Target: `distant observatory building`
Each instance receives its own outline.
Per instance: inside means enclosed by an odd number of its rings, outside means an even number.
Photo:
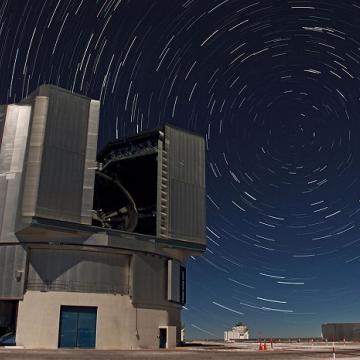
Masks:
[[[250,336],[248,327],[241,323],[237,323],[231,330],[227,331],[224,332],[224,341],[227,342],[236,342],[242,340],[248,340]]]
[[[205,154],[203,137],[170,126],[110,143],[97,155],[98,129],[100,102],[50,85],[43,85],[18,104],[0,106],[0,335],[14,332],[17,345],[27,348],[90,348],[105,349],[174,347],[180,340],[181,326],[181,309],[186,300],[186,261],[189,256],[201,254],[206,249],[205,230]]]

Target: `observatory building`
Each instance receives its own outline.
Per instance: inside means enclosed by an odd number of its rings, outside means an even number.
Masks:
[[[250,337],[249,330],[247,326],[241,323],[238,323],[230,330],[224,332],[224,341],[227,342],[235,342],[243,340],[248,340]]]
[[[170,126],[110,143],[97,155],[98,129],[100,102],[50,85],[44,85],[17,104],[0,106],[0,336],[6,333],[15,333],[16,345],[28,348],[79,348],[117,349],[173,347],[180,341],[182,305],[186,302],[186,262],[189,256],[200,255],[206,248],[205,229],[205,154],[203,137]]]

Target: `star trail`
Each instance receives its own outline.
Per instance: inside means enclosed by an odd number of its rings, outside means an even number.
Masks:
[[[203,257],[191,257],[189,264],[188,302],[183,314],[187,337],[223,337],[223,331],[241,320],[248,325],[252,336],[319,336],[321,322],[355,322],[360,320],[360,291],[357,280],[360,263],[360,183],[360,2],[356,0],[224,0],[140,0],[1,0],[0,5],[0,103],[16,102],[44,83],[51,83],[101,100],[102,111],[99,148],[111,140],[160,126],[166,122],[203,134],[206,141],[207,163],[207,229],[208,249]]]

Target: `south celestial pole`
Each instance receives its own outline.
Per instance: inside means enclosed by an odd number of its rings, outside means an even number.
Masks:
[[[204,257],[191,257],[188,266],[188,303],[182,312],[188,337],[222,338],[223,332],[240,320],[250,326],[251,336],[319,336],[321,322],[360,322],[360,289],[357,277],[360,265],[360,0],[306,0],[140,0],[3,0],[0,4],[0,104],[17,102],[43,83],[51,83],[102,101],[99,149],[108,141],[169,123],[202,134],[206,141],[207,171],[207,230],[208,248]]]

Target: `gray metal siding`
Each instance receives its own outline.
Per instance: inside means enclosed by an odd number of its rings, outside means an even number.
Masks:
[[[205,148],[203,138],[168,126],[165,126],[165,147],[168,159],[168,202],[167,206],[168,218],[168,235],[170,238],[202,244],[206,244],[205,237],[206,216],[205,203]]]
[[[170,182],[170,188],[171,190],[169,195],[170,211],[170,230],[169,234],[170,238],[173,238],[187,241],[191,241],[203,244],[205,243],[204,236],[205,221],[204,214],[204,208],[203,201],[204,203],[205,190],[190,184],[172,179]]]
[[[113,293],[128,294],[129,288],[128,280],[129,276],[130,256],[121,254],[115,254],[75,250],[66,250],[32,249],[30,252],[29,271],[27,283],[27,289],[31,290],[52,291],[86,292],[91,293]]]
[[[2,145],[0,149],[0,242],[16,242],[18,241],[14,234],[16,227],[19,204],[21,200],[19,196],[22,184],[24,162],[28,136],[30,119],[31,107],[25,106],[10,105],[7,109],[7,112]]]
[[[167,306],[170,304],[167,300],[167,259],[154,255],[143,255],[137,254],[133,256],[131,264],[131,273],[132,277],[130,294],[132,298],[133,303],[140,305],[160,305]]]
[[[91,211],[93,208],[94,182],[95,180],[95,167],[97,166],[96,159],[97,150],[98,130],[99,122],[100,102],[98,101],[92,100],[90,104],[89,114],[86,152],[86,156],[84,170],[83,192],[82,201],[81,219],[81,223],[90,225],[92,221]]]
[[[20,245],[0,245],[0,299],[23,299],[26,264],[26,258],[27,256],[25,248]]]
[[[48,109],[48,98],[39,96],[33,99],[33,106],[31,126],[31,131],[26,162],[26,173],[24,183],[22,198],[23,198],[22,209],[22,215],[28,217],[35,216],[39,186],[39,182],[43,150],[45,129]]]
[[[348,341],[360,341],[360,323],[333,323],[329,324],[322,324],[322,332],[323,338],[329,341],[343,341],[344,339]]]
[[[81,222],[82,200],[82,196],[84,180],[84,170],[88,130],[88,124],[90,100],[55,88],[50,88],[48,113],[46,126],[37,205],[36,215],[42,217],[75,222]]]

